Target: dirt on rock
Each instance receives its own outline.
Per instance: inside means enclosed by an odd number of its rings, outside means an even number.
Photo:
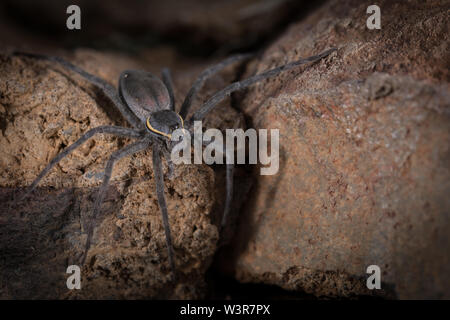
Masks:
[[[356,1],[331,1],[299,23],[291,25],[285,34],[269,47],[260,60],[249,66],[247,75],[318,53],[335,46],[337,51],[317,63],[293,70],[254,86],[241,96],[240,107],[256,128],[280,129],[280,170],[274,176],[260,176],[255,168],[256,184],[243,210],[237,236],[217,265],[240,281],[276,284],[288,290],[304,290],[317,296],[346,297],[365,295],[375,295],[390,298],[450,298],[450,272],[450,204],[448,196],[450,189],[450,135],[449,40],[448,36],[449,1],[380,1],[382,30],[369,30],[366,26],[366,4]],[[371,265],[379,265],[381,272],[382,290],[368,290],[366,268]]]

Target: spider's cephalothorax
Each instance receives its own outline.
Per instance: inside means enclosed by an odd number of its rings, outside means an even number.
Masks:
[[[153,166],[158,202],[162,216],[168,252],[168,260],[174,276],[176,271],[167,210],[164,193],[164,179],[163,175],[161,157],[167,154],[166,143],[174,130],[185,127],[192,131],[192,123],[196,120],[201,120],[222,100],[233,92],[247,87],[259,81],[278,75],[279,73],[309,62],[315,62],[327,56],[337,49],[330,49],[318,55],[295,61],[250,77],[241,81],[234,82],[212,96],[187,120],[188,112],[196,95],[206,79],[230,64],[247,59],[252,56],[248,54],[235,55],[205,70],[194,83],[181,106],[179,113],[175,111],[172,83],[168,69],[164,69],[162,73],[162,80],[148,72],[137,70],[129,70],[122,73],[119,80],[119,87],[118,91],[107,82],[60,58],[42,55],[17,52],[13,54],[56,62],[68,69],[77,73],[100,89],[112,102],[132,128],[113,126],[102,126],[91,129],[59,154],[49,163],[28,188],[22,199],[31,192],[48,172],[63,158],[69,154],[83,143],[96,134],[105,133],[132,138],[137,140],[112,154],[106,165],[103,181],[94,205],[93,214],[87,228],[87,239],[81,263],[85,261],[89,250],[97,214],[106,193],[114,165],[120,159],[140,151],[152,147]],[[222,217],[221,228],[225,225],[227,216],[230,210],[233,190],[233,164],[226,164],[226,196],[224,212]],[[168,164],[172,162],[167,158]]]
[[[146,121],[146,126],[148,130],[161,136],[171,139],[172,132],[178,129],[184,129],[184,122],[181,116],[175,112],[170,110],[162,110],[154,113],[149,116]]]

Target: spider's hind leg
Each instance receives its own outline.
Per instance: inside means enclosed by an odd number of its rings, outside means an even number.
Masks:
[[[131,125],[136,128],[142,128],[142,125],[139,120],[121,100],[117,91],[113,86],[104,80],[92,74],[87,72],[79,67],[59,57],[28,53],[16,51],[12,53],[15,56],[21,56],[54,62],[59,64],[67,70],[77,73],[79,75],[102,91],[113,103],[127,122]]]
[[[170,101],[170,110],[175,111],[175,103],[174,96],[173,83],[170,70],[168,68],[164,68],[162,71],[162,80],[168,90]]]
[[[96,224],[96,218],[102,202],[106,193],[107,189],[115,162],[129,155],[131,155],[144,149],[148,147],[151,143],[147,140],[140,140],[123,148],[113,153],[108,161],[105,169],[103,181],[94,204],[93,213],[88,224],[87,231],[87,238],[84,251],[81,258],[81,264],[83,265],[87,256],[87,254],[90,248],[94,228]]]
[[[307,57],[309,58],[302,59],[268,70],[261,73],[248,78],[241,81],[237,81],[229,85],[212,96],[209,100],[204,103],[202,107],[195,112],[190,118],[189,122],[192,123],[197,120],[201,120],[221,101],[232,93],[238,90],[241,90],[248,87],[253,84],[277,75],[284,71],[290,70],[296,67],[307,63],[314,62],[326,57],[333,52],[337,50],[336,48],[332,48],[323,52],[318,55]]]
[[[161,152],[162,151],[167,162],[168,170],[168,176],[169,180],[172,180],[174,177],[174,165],[172,160],[171,159],[171,154],[166,148],[162,148]]]
[[[202,72],[198,77],[192,86],[185,98],[180,110],[180,114],[183,119],[185,119],[191,106],[194,99],[206,80],[212,76],[226,67],[234,63],[243,61],[249,59],[253,54],[238,54],[230,57],[222,61],[217,64],[210,67]]]

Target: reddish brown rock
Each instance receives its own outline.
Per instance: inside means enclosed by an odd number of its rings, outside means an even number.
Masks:
[[[66,286],[66,267],[77,262],[76,258],[82,252],[86,237],[86,226],[108,156],[131,140],[102,135],[91,139],[56,166],[28,199],[20,203],[14,203],[13,194],[20,195],[52,158],[90,128],[107,124],[126,125],[109,101],[80,77],[51,63],[2,55],[0,62],[0,111],[1,121],[0,144],[1,148],[0,165],[1,206],[0,213],[0,297],[6,298],[199,298],[205,294],[204,273],[210,264],[219,237],[212,205],[223,202],[222,193],[218,192],[213,170],[205,165],[176,165],[173,180],[165,179],[166,193],[177,267],[181,276],[177,283],[171,283],[162,221],[156,198],[150,149],[119,161],[113,171],[113,178],[103,205],[86,264],[82,270],[82,290],[70,292]],[[115,54],[78,51],[74,57],[67,57],[76,64],[116,85],[120,72],[125,69],[138,68],[159,72],[162,65],[148,64],[152,59],[146,55],[145,61]],[[197,74],[208,65],[204,62],[174,74],[178,107]],[[196,109],[205,96],[235,77],[231,68],[210,80],[195,105]],[[216,115],[209,118],[212,123],[234,122],[239,116],[227,99],[219,108],[228,108],[227,116]],[[159,63],[174,67],[169,58]],[[166,49],[162,49],[166,58],[174,55]],[[159,51],[153,50],[155,60],[160,55]]]
[[[318,53],[333,46],[339,50],[318,63],[287,72],[275,78],[256,85],[241,97],[240,108],[252,119],[254,128],[280,128],[280,171],[274,176],[259,176],[255,167],[256,184],[241,214],[242,218],[234,243],[222,257],[223,268],[243,282],[262,282],[276,284],[290,290],[302,290],[320,296],[349,296],[370,294],[401,298],[450,298],[450,276],[450,165],[450,101],[448,63],[448,35],[449,1],[420,2],[380,1],[382,27],[379,31],[366,29],[366,3],[350,1],[331,1],[301,22],[292,25],[246,73],[250,74]],[[366,287],[366,267],[377,264],[381,269],[382,290],[369,291]]]

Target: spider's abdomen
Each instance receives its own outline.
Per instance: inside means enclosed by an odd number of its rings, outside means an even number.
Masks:
[[[151,113],[162,110],[169,109],[170,105],[170,97],[167,89],[163,82],[159,78],[148,72],[137,70],[127,70],[122,73],[119,79],[119,92],[123,101],[141,121],[145,122]]]

